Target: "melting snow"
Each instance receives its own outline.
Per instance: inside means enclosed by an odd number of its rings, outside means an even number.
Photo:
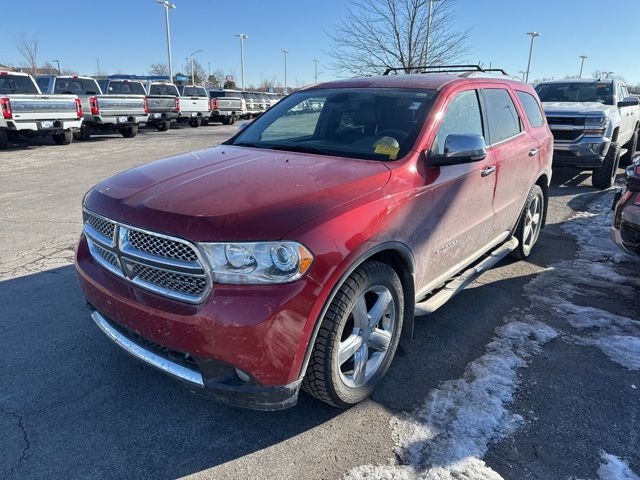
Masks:
[[[640,480],[640,477],[633,472],[629,467],[628,463],[616,456],[603,452],[602,451],[601,456],[603,461],[600,465],[597,471],[598,479],[601,480]]]

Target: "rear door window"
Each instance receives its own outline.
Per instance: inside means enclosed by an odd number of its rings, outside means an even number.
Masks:
[[[176,86],[171,84],[152,84],[149,89],[149,95],[168,96],[180,96]]]
[[[528,93],[520,91],[517,91],[517,96],[521,103],[529,122],[534,129],[543,125],[544,125],[544,116],[537,101],[534,96]]]
[[[456,134],[484,136],[482,116],[478,96],[476,90],[469,90],[456,95],[450,103],[444,116],[432,148],[432,153],[436,155],[444,155],[444,150],[446,139],[449,135]]]
[[[97,95],[101,93],[98,85],[96,81],[92,79],[76,78],[57,78],[55,85],[54,92],[56,94],[94,95]]]
[[[28,76],[16,75],[2,75],[0,78],[0,94],[37,94],[39,93],[33,81]]]
[[[514,103],[506,89],[483,89],[482,93],[484,100],[484,106],[487,118],[489,130],[489,144],[495,144],[504,141],[517,135],[522,131],[521,122]]]
[[[108,86],[108,90],[104,93],[111,94],[121,94],[142,95],[146,95],[144,88],[140,82],[118,81],[111,81]]]

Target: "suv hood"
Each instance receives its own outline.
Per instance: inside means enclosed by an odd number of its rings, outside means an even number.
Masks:
[[[86,197],[85,207],[107,217],[136,226],[175,235],[195,241],[225,241],[278,240],[299,225],[343,204],[372,193],[384,186],[390,177],[390,169],[382,162],[229,146],[219,146],[211,149],[193,152],[144,165],[118,174],[96,185]]]
[[[601,114],[606,113],[609,109],[613,109],[614,107],[610,105],[606,105],[598,102],[543,102],[542,105],[546,114],[551,115],[555,113],[564,114],[588,115],[593,114]]]

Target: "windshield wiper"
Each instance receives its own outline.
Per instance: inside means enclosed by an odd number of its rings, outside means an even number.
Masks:
[[[336,153],[311,146],[297,145],[272,145],[265,148],[270,148],[274,150],[285,151],[297,152],[304,153],[308,153],[324,155],[336,155]]]

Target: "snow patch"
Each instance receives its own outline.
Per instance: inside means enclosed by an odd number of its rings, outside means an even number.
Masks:
[[[597,346],[613,361],[630,370],[640,370],[640,338],[630,336],[615,335],[598,338],[592,342]]]
[[[614,455],[602,452],[601,455],[603,461],[600,465],[597,471],[598,479],[601,480],[640,480],[640,476],[636,475],[629,467],[628,463]]]

